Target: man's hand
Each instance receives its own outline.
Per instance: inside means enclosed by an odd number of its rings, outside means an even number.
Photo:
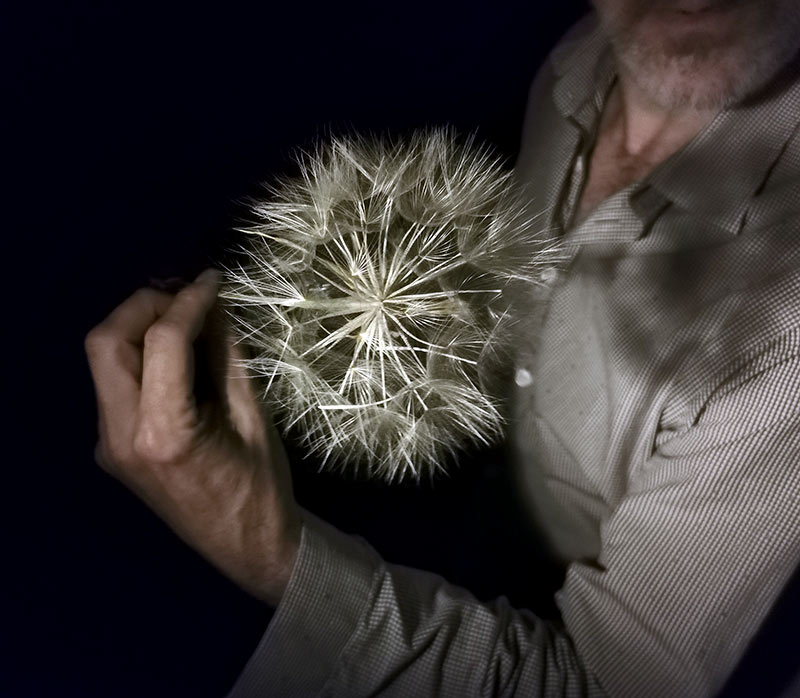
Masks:
[[[212,312],[218,289],[218,272],[209,269],[175,295],[148,288],[139,289],[86,335],[85,345],[98,401],[99,439],[95,453],[98,464],[133,490],[181,537],[242,588],[269,604],[276,605],[287,585],[300,542],[301,513],[293,497],[287,461],[280,440],[256,400],[249,377],[233,361],[243,358],[238,347],[234,346],[219,316]],[[198,365],[204,347],[209,366]],[[203,378],[208,388],[201,391]]]

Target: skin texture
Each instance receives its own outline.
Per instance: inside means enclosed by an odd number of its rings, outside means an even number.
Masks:
[[[280,442],[253,393],[249,379],[233,362],[241,358],[214,310],[218,282],[213,274],[197,280],[174,295],[152,289],[139,289],[87,335],[85,345],[98,402],[97,463],[132,489],[180,536],[232,580],[267,604],[277,605],[286,587],[299,549],[302,516],[292,494],[288,465]],[[687,142],[726,105],[763,84],[797,48],[797,0],[728,0],[729,10],[719,10],[719,24],[697,14],[694,26],[690,14],[709,6],[712,0],[596,0],[597,8],[612,37],[621,71],[604,113],[579,209],[582,218],[611,193],[641,177]],[[210,361],[194,366],[203,346]]]
[[[797,52],[800,27],[800,5],[797,0],[594,0],[600,19],[611,37],[621,74],[656,106],[666,110],[690,108],[702,111],[717,111],[742,99],[767,82]]]
[[[87,334],[85,347],[98,401],[99,437],[95,453],[98,464],[129,487],[188,544],[245,590],[266,603],[276,606],[288,582],[300,542],[301,513],[293,497],[287,460],[280,441],[254,395],[249,378],[234,363],[242,357],[214,308],[218,287],[218,272],[210,269],[175,295],[145,287],[137,291]],[[195,371],[195,361],[199,355],[205,360]]]
[[[796,0],[593,0],[602,23],[611,38],[619,75],[607,100],[590,161],[588,175],[576,213],[576,223],[584,221],[602,201],[624,187],[642,178],[696,136],[723,108],[755,94],[800,50],[800,2]]]

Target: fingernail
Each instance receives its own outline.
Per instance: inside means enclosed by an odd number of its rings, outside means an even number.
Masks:
[[[200,281],[204,282],[211,281],[218,281],[220,276],[220,272],[215,268],[211,267],[206,269],[197,276],[196,281]]]
[[[175,276],[164,279],[152,277],[149,280],[149,285],[154,288],[163,291],[174,293],[186,286],[188,282],[184,278]]]

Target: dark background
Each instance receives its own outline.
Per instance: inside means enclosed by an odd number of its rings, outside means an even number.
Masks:
[[[579,0],[537,4],[533,2],[311,3],[303,0],[277,5],[149,6],[131,3],[31,3],[7,11],[2,31],[5,198],[6,427],[2,495],[3,585],[0,625],[0,696],[221,696],[229,688],[266,626],[270,613],[224,579],[184,545],[133,496],[95,465],[96,416],[93,390],[83,350],[84,335],[130,293],[154,276],[193,276],[219,256],[233,226],[245,213],[240,200],[276,174],[292,171],[292,150],[330,132],[406,132],[422,126],[452,124],[462,133],[474,131],[513,163],[529,84],[548,50],[587,6]],[[296,459],[293,477],[299,502],[346,531],[362,534],[390,561],[433,570],[487,599],[501,594],[545,614],[553,610],[545,599],[560,580],[533,546],[498,450],[465,456],[451,478],[420,486],[388,487],[316,472],[315,463]]]
[[[5,353],[2,471],[0,491],[0,697],[223,696],[267,627],[270,612],[229,583],[183,544],[133,496],[95,465],[96,417],[93,389],[82,346],[86,332],[150,277],[192,276],[219,258],[236,223],[246,214],[240,199],[259,192],[258,182],[292,171],[292,150],[329,133],[390,131],[397,136],[423,126],[452,124],[462,133],[473,131],[514,163],[528,86],[550,47],[587,7],[583,0],[542,3],[496,0],[490,3],[422,2],[319,5],[302,0],[283,6],[220,3],[215,7],[150,6],[140,3],[5,3],[0,21],[0,125],[3,129],[3,257]],[[465,455],[451,477],[419,486],[389,487],[316,472],[315,463],[294,458],[294,482],[299,503],[346,531],[363,535],[390,561],[432,570],[488,599],[505,593],[515,605],[552,615],[551,594],[561,579],[532,539],[500,449]],[[796,622],[800,612],[799,577],[730,683],[730,696],[768,695],[796,666]]]

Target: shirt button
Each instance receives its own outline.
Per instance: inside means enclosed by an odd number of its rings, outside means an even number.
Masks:
[[[526,369],[520,368],[515,371],[514,380],[517,386],[522,387],[527,387],[531,385],[533,381],[531,373]]]
[[[559,274],[558,270],[554,267],[548,267],[541,272],[541,278],[542,282],[549,285],[553,283],[557,280]]]

